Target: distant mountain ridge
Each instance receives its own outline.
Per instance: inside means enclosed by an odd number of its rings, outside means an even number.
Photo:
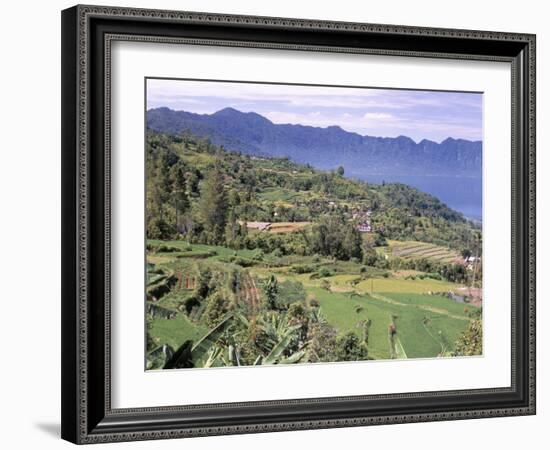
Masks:
[[[297,162],[310,164],[321,169],[331,169],[341,165],[351,174],[361,173],[403,175],[409,174],[481,177],[482,161],[482,142],[449,138],[440,143],[424,139],[418,143],[405,136],[393,138],[366,136],[344,130],[338,126],[323,128],[293,124],[275,124],[259,114],[253,112],[245,113],[232,108],[225,108],[213,114],[199,114],[162,107],[147,110],[147,127],[152,130],[170,134],[179,134],[186,131],[204,138],[208,138],[215,144],[230,150],[259,156],[288,157]]]

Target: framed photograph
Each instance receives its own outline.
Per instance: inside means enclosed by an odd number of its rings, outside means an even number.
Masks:
[[[89,6],[76,6],[62,12],[62,437],[76,444],[535,414],[535,35]]]

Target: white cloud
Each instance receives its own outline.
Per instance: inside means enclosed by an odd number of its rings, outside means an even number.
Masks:
[[[368,123],[368,121],[372,121],[387,120],[394,119],[396,118],[392,114],[375,112],[364,113],[363,118],[366,119]]]
[[[148,107],[167,106],[171,108],[206,114],[211,114],[228,105],[244,112],[256,112],[279,124],[286,123],[323,127],[337,125],[346,130],[365,135],[394,137],[400,135],[406,135],[418,141],[425,138],[440,141],[448,137],[471,139],[482,139],[482,96],[462,93],[417,91],[392,89],[328,87],[229,82],[214,82],[148,79]]]
[[[328,87],[295,85],[285,85],[254,83],[222,83],[195,81],[149,79],[147,83],[149,104],[156,104],[163,101],[178,104],[192,103],[194,98],[200,101],[200,97],[221,97],[241,102],[262,100],[286,104],[290,107],[363,109],[373,107],[385,109],[402,109],[408,106],[397,98],[392,99],[391,94],[402,91],[389,91],[384,89]]]

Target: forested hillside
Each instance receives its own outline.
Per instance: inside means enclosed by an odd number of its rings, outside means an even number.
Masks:
[[[147,127],[155,131],[178,135],[185,132],[190,132],[197,136],[210,139],[215,145],[222,145],[227,149],[258,156],[291,157],[295,161],[311,164],[320,169],[330,169],[340,165],[353,168],[358,173],[383,174],[388,175],[420,173],[424,175],[441,175],[481,177],[482,159],[482,142],[449,138],[440,143],[425,139],[417,143],[405,135],[394,138],[388,137],[364,136],[353,132],[349,132],[336,125],[324,128],[292,124],[275,124],[261,115],[253,112],[245,113],[232,108],[226,108],[212,114],[198,114],[185,111],[175,111],[164,107],[147,111]]]
[[[343,168],[330,172],[318,171],[307,165],[299,165],[286,158],[263,158],[228,151],[188,134],[176,137],[149,131],[147,138],[147,189],[148,237],[166,239],[181,235],[193,242],[227,244],[238,247],[250,245],[247,240],[254,239],[242,230],[241,222],[310,222],[324,225],[288,237],[280,235],[272,237],[277,242],[261,244],[286,251],[307,254],[318,253],[320,245],[314,231],[332,233],[335,229],[342,235],[340,241],[350,244],[353,239],[359,239],[354,231],[361,222],[369,223],[371,240],[379,246],[386,239],[423,241],[461,250],[470,247],[475,226],[434,197],[402,184],[377,185],[346,178]],[[349,249],[343,253],[348,255],[361,253]],[[346,232],[350,235],[344,240]]]
[[[343,168],[326,172],[282,158],[261,157],[231,152],[189,134],[174,136],[149,131],[147,135],[146,189],[147,225],[147,369],[155,369],[355,361],[384,359],[481,355],[481,230],[435,198],[407,186],[397,184],[375,185],[347,178]]]

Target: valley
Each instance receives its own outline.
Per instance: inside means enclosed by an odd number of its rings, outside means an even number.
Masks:
[[[260,156],[227,150],[191,133],[173,135],[149,131],[147,135],[147,369],[306,363],[481,355],[482,281],[481,228],[434,197],[403,184],[373,184],[346,177],[343,166],[327,172],[283,158]]]

